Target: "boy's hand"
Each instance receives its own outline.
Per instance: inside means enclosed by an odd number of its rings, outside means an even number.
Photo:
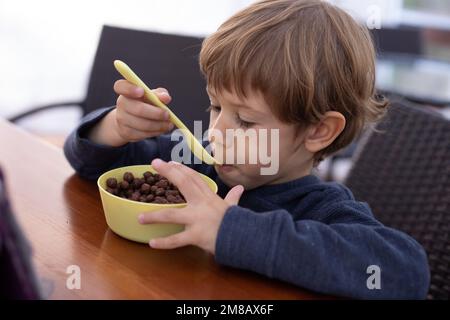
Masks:
[[[144,213],[139,216],[139,221],[141,224],[162,223],[166,223],[185,224],[185,229],[183,232],[164,238],[150,240],[150,247],[158,249],[172,249],[189,245],[195,245],[213,254],[215,253],[216,240],[219,228],[226,211],[231,205],[237,205],[244,190],[243,186],[237,186],[230,190],[225,199],[222,199],[212,191],[196,171],[184,165],[174,162],[167,163],[161,160],[157,159],[152,162],[152,166],[163,176],[176,185],[184,196],[187,202],[187,206],[180,209],[174,208]]]
[[[117,108],[108,114],[97,126],[93,128],[88,137],[93,141],[99,143],[118,147],[130,142],[136,142],[148,138],[158,136],[171,130],[175,127],[169,120],[169,116],[168,112],[150,104],[144,99],[144,90],[125,80],[117,80],[114,85],[114,90],[119,96],[117,100]],[[164,104],[168,104],[172,99],[165,88],[159,88],[153,91]]]

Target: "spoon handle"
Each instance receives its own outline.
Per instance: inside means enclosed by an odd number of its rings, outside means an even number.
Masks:
[[[156,106],[168,111],[170,117],[170,121],[177,127],[181,130],[186,139],[188,146],[195,156],[210,165],[221,164],[221,163],[210,155],[179,118],[163,103],[159,99],[153,92],[133,71],[130,67],[123,62],[119,60],[115,60],[114,65],[117,71],[127,80],[135,85],[144,89],[145,94],[145,98],[151,103]]]

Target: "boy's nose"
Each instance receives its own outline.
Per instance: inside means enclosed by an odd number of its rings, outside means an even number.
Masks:
[[[224,131],[222,131],[214,129],[210,129],[208,133],[208,139],[210,143],[213,147],[215,149],[221,148],[222,149],[226,149],[226,144],[227,146],[226,140],[226,136]]]
[[[226,126],[224,122],[225,122],[222,116],[223,115],[219,115],[212,124],[209,129],[208,134],[208,140],[212,143],[218,143],[222,145],[224,144],[225,137],[226,131]]]
[[[215,158],[219,159],[223,162],[225,162],[227,152],[229,148],[233,147],[234,143],[233,138],[229,142],[226,135],[227,133],[227,129],[229,130],[224,120],[220,115],[212,124],[208,132],[208,139],[211,145],[211,148]]]

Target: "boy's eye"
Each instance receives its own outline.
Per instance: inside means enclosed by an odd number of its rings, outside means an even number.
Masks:
[[[255,123],[246,121],[240,118],[238,114],[236,114],[236,120],[240,127],[244,128],[248,128],[254,125],[255,125]],[[210,105],[206,110],[206,112],[211,112],[220,113],[221,111],[221,106],[214,105]]]
[[[240,118],[238,114],[237,117],[237,121],[240,126],[240,127],[244,128],[248,128],[254,125],[256,123],[246,121]]]
[[[219,106],[214,105],[210,105],[206,110],[206,112],[211,112],[211,111],[213,112],[220,113],[221,109],[221,107]]]

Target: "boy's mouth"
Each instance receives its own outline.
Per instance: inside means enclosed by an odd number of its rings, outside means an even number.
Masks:
[[[224,160],[226,159],[221,159],[222,164],[218,165],[216,165],[216,167],[231,166],[233,165],[231,164],[223,163],[225,162]],[[211,148],[211,153],[212,157],[216,157],[215,147],[212,143]],[[220,158],[222,158],[221,156]]]
[[[216,169],[217,170],[224,173],[229,172],[236,168],[234,164],[230,164],[224,163],[220,165],[215,165]],[[213,144],[211,151],[212,156],[214,157],[216,155],[215,153],[215,149]]]
[[[226,173],[233,171],[235,168],[235,166],[234,165],[230,165],[224,164],[225,165],[220,165],[216,166],[216,167],[219,172]]]

